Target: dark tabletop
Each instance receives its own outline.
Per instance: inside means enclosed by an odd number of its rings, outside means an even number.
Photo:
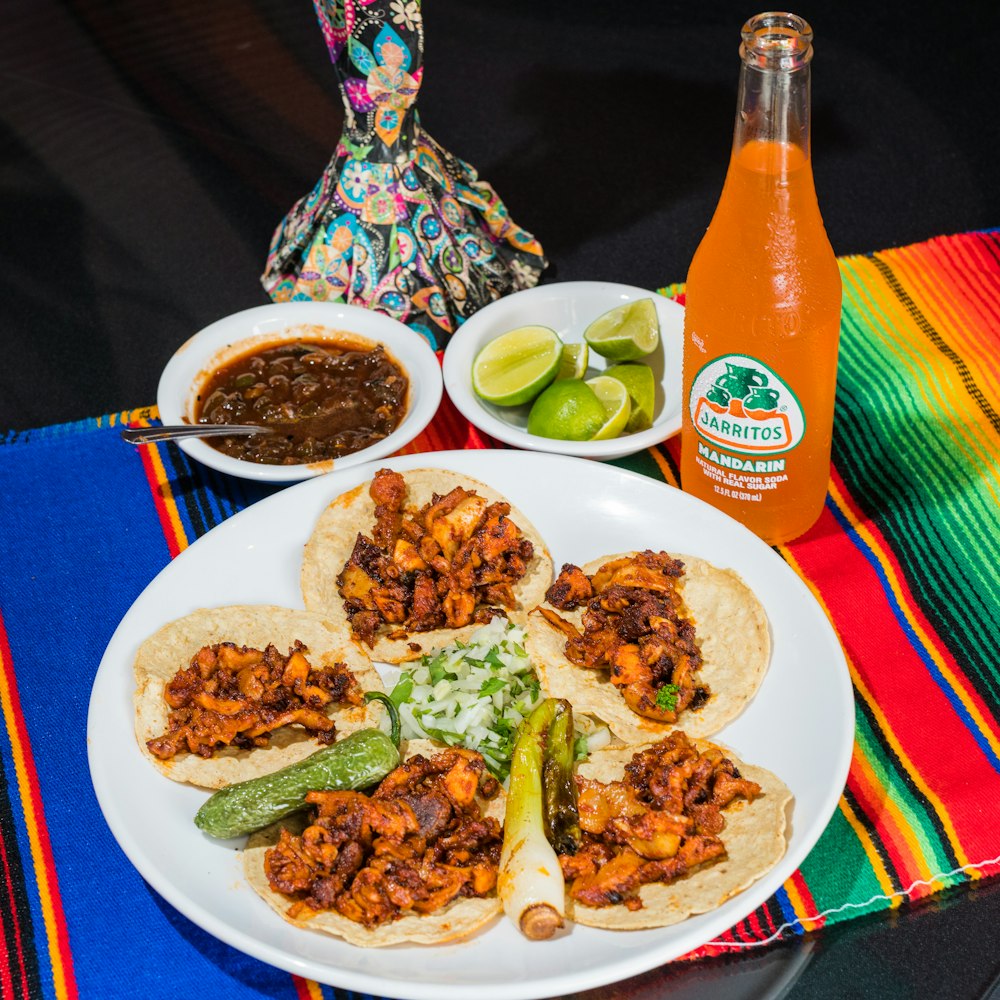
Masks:
[[[5,352],[0,374],[0,431],[46,425],[153,403],[160,369],[184,339],[221,316],[267,301],[258,280],[273,227],[295,200],[311,188],[332,152],[341,128],[341,106],[328,56],[308,0],[69,0],[7,0],[1,42],[0,324]],[[613,279],[650,288],[681,280],[718,197],[727,162],[736,97],[738,28],[757,9],[741,4],[630,3],[427,0],[425,70],[419,105],[424,128],[493,183],[515,219],[539,237],[554,265],[548,279]],[[1000,223],[996,54],[1000,49],[1000,10],[995,3],[810,3],[797,8],[816,30],[813,88],[814,167],[819,199],[836,253],[864,252]],[[999,969],[1000,884],[938,896],[922,905],[828,929],[810,939],[743,957],[667,967],[604,997],[879,997],[970,998],[994,995]]]

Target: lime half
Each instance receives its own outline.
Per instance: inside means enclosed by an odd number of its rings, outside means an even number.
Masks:
[[[527,432],[537,436],[562,440],[591,440],[602,428],[606,421],[605,407],[588,384],[578,379],[569,379],[555,382],[543,391],[535,401],[530,410],[527,423]]]
[[[589,359],[589,349],[587,343],[579,343],[563,344],[556,380],[573,379],[582,379],[586,373]]]
[[[651,354],[659,345],[659,323],[655,302],[651,297],[632,301],[616,307],[594,320],[584,333],[585,342],[597,353],[613,362],[634,360]]]
[[[499,406],[515,406],[531,401],[554,379],[559,368],[563,345],[557,334],[551,329],[541,326],[523,326],[510,331],[493,340],[480,350],[473,363],[472,382],[476,394],[485,400]]]
[[[655,402],[655,382],[652,369],[642,363],[624,363],[610,366],[603,374],[616,379],[623,383],[628,391],[631,402],[631,412],[626,427],[628,434],[644,430],[652,426]]]
[[[604,423],[593,436],[592,440],[605,440],[618,437],[625,429],[631,412],[631,404],[629,394],[625,385],[615,378],[603,374],[586,382],[603,406],[605,415]]]

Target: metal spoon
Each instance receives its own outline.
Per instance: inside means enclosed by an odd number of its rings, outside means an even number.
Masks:
[[[271,427],[252,425],[223,425],[185,424],[168,426],[136,428],[123,428],[120,433],[123,440],[133,444],[141,444],[192,437],[207,437],[264,434],[274,433],[275,429]]]

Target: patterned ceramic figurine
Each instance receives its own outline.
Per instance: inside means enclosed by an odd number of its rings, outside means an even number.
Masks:
[[[345,107],[344,131],[334,155],[313,191],[297,202],[275,232],[262,281],[272,298],[344,301],[382,311],[412,326],[440,348],[462,321],[482,306],[509,292],[535,285],[546,263],[540,244],[511,220],[501,199],[470,165],[442,149],[420,126],[415,104],[422,78],[423,26],[419,0],[313,0],[339,81]]]

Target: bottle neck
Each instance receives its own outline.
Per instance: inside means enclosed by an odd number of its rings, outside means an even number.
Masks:
[[[795,14],[769,13],[754,17],[744,25],[740,53],[742,62],[733,149],[734,158],[753,153],[753,158],[772,162],[777,173],[797,163],[807,162],[810,156],[810,62],[812,54],[812,32],[807,23]]]

